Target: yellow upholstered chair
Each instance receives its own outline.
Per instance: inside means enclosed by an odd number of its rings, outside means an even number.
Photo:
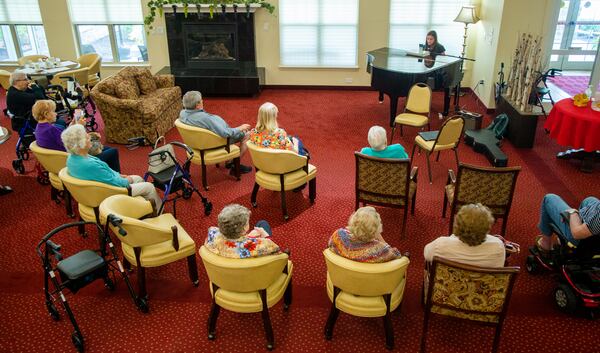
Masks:
[[[488,207],[496,219],[501,218],[503,219],[501,235],[505,236],[508,216],[511,206],[518,175],[521,169],[520,166],[500,168],[490,167],[482,167],[460,163],[457,175],[450,169],[447,184],[444,191],[444,203],[441,217],[445,217],[447,205],[450,205],[450,235],[452,231],[454,216],[464,204],[480,203]]]
[[[51,199],[59,204],[61,195],[64,199],[66,204],[67,216],[73,217],[71,198],[68,191],[66,191],[63,184],[58,175],[61,169],[65,168],[68,155],[67,152],[43,148],[38,146],[35,141],[30,144],[31,150],[39,162],[48,173],[48,175],[51,187]]]
[[[58,175],[63,184],[70,194],[78,203],[79,216],[80,220],[92,222],[101,223],[101,219],[99,215],[99,206],[104,199],[110,196],[118,194],[131,195],[131,190],[129,186],[127,188],[114,186],[104,183],[93,181],[84,180],[73,177],[68,173],[67,167],[60,169]],[[82,228],[80,228],[80,233],[83,233]]]
[[[95,84],[99,82],[101,78],[100,73],[102,58],[99,54],[95,53],[85,54],[80,56],[77,60],[81,68],[88,68],[88,84],[91,89]]]
[[[236,145],[230,143],[229,138],[224,138],[208,130],[186,124],[177,119],[175,124],[185,144],[189,146],[194,152],[192,163],[196,164],[201,166],[203,187],[208,191],[206,166],[222,163],[233,160],[235,177],[240,181],[240,172],[239,168],[240,162],[240,148]]]
[[[121,242],[123,254],[128,266],[132,264],[138,268],[138,294],[142,299],[147,297],[145,274],[145,267],[157,267],[186,258],[190,278],[194,286],[198,286],[198,274],[196,258],[196,246],[194,241],[178,222],[171,213],[166,213],[156,216],[154,207],[151,202],[138,197],[133,197],[125,195],[113,195],[105,199],[100,205],[100,218],[103,224],[108,223],[109,227]]]
[[[262,187],[266,189],[281,192],[281,202],[283,215],[285,220],[289,219],[286,203],[285,191],[292,190],[302,186],[307,183],[309,184],[309,199],[312,204],[316,196],[316,174],[317,170],[315,166],[309,163],[309,158],[306,156],[301,156],[293,151],[263,148],[248,141],[247,144],[253,163],[256,169],[255,182],[251,197],[251,202],[254,207],[258,206],[256,200],[259,187]]]
[[[284,310],[287,310],[292,300],[292,279],[293,265],[286,253],[253,258],[235,259],[222,257],[202,246],[199,251],[210,282],[210,290],[212,298],[212,305],[208,321],[208,337],[211,341],[216,338],[216,323],[221,308],[238,313],[257,313],[261,311],[268,349],[274,349],[274,335],[268,310],[283,298],[284,302]]]
[[[10,87],[10,77],[11,73],[8,71],[4,70],[0,70],[0,85],[6,90],[8,90]]]
[[[412,150],[411,157],[412,161],[416,147],[426,152],[429,180],[431,184],[432,181],[430,162],[430,153],[437,152],[436,162],[438,161],[440,151],[450,149],[454,150],[457,166],[459,162],[457,149],[464,131],[464,118],[461,116],[454,116],[447,119],[442,125],[435,139],[427,141],[422,137],[418,135],[415,138],[415,143]]]
[[[501,330],[507,311],[515,279],[520,269],[519,267],[486,268],[466,265],[434,257],[432,262],[429,266],[427,286],[424,290],[425,313],[422,334],[420,351],[425,353],[428,326],[431,313],[469,320],[496,327],[492,352],[497,352],[499,347]]]
[[[394,338],[391,317],[391,312],[397,309],[402,301],[406,284],[406,278],[407,268],[410,262],[406,256],[384,263],[363,263],[350,260],[333,253],[329,248],[323,251],[327,267],[327,293],[332,303],[331,310],[325,328],[325,336],[328,340],[332,339],[334,326],[340,311],[354,316],[365,317],[383,317],[386,339],[386,347],[391,350],[394,346]]]
[[[26,65],[28,61],[35,62],[39,61],[39,59],[42,59],[49,58],[45,55],[30,55],[21,57],[17,60],[19,65],[20,66],[25,66],[25,63]]]
[[[403,221],[401,236],[403,237],[405,233],[409,202],[411,205],[411,214],[414,214],[416,198],[417,175],[418,169],[416,166],[411,169],[411,163],[409,159],[399,159],[379,158],[370,156],[355,152],[356,170],[355,191],[355,209],[358,209],[360,202],[364,205],[369,204],[398,208],[404,208]]]
[[[396,125],[400,125],[400,131],[401,137],[403,132],[402,127],[404,125],[423,128],[426,124],[430,130],[429,116],[431,107],[431,102],[432,92],[430,87],[424,83],[417,83],[411,87],[406,100],[405,111],[396,117],[392,126],[392,132],[390,138],[390,145],[392,142],[393,136],[395,131]]]
[[[52,79],[50,83],[54,85],[61,85],[65,89],[67,89],[67,83],[68,79],[72,79],[76,81],[80,86],[84,87],[84,94],[87,95],[89,94],[88,86],[89,78],[89,69],[86,67],[82,67],[82,68],[60,72],[55,74]]]

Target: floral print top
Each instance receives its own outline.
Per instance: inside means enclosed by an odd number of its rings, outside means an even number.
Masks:
[[[229,239],[221,234],[218,227],[210,227],[208,230],[208,236],[204,245],[212,252],[218,255],[229,258],[247,258],[263,256],[280,253],[280,247],[268,238],[242,236],[242,237],[235,239]]]
[[[250,132],[249,140],[256,145],[266,148],[278,149],[287,150],[293,151],[294,150],[292,141],[288,136],[284,129],[278,128],[272,132],[266,131],[268,130],[259,131],[254,127]]]

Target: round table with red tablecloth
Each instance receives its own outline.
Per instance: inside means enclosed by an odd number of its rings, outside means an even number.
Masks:
[[[574,158],[583,160],[582,171],[591,172],[594,160],[600,160],[600,125],[600,113],[591,109],[591,102],[584,107],[578,107],[573,104],[573,99],[569,98],[557,102],[552,109],[543,127],[549,132],[550,137],[556,140],[560,145],[575,149],[559,153],[557,157],[563,159],[567,159]]]

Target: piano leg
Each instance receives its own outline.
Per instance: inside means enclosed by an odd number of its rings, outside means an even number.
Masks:
[[[398,96],[393,96],[389,95],[390,99],[390,126],[393,126],[397,113],[398,103]]]
[[[378,101],[381,105],[383,103],[384,99],[384,93],[381,91],[379,91]]]
[[[450,100],[450,88],[448,87],[446,88],[444,88],[444,97],[443,116],[448,116],[449,112]]]

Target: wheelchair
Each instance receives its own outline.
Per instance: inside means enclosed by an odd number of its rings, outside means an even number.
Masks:
[[[73,294],[98,279],[102,279],[106,288],[112,292],[115,288],[116,272],[122,277],[134,302],[142,312],[148,312],[147,300],[136,296],[127,274],[107,231],[102,229],[99,225],[93,222],[76,222],[61,225],[51,231],[37,244],[36,251],[41,260],[44,271],[44,286],[45,306],[52,320],[59,321],[60,317],[56,302],[60,301],[74,329],[71,335],[72,343],[79,352],[84,352],[84,338],[65,295],[69,293]],[[60,234],[69,233],[69,229],[73,228],[72,235],[78,235],[78,228],[89,226],[96,228],[99,242],[99,248],[95,250],[84,249],[65,258],[62,246],[53,239]],[[109,220],[118,226],[120,219]],[[67,243],[72,244],[68,239],[62,239]]]
[[[558,237],[560,244],[554,246],[548,255],[541,253],[536,246],[529,247],[529,253],[526,262],[526,269],[531,274],[537,274],[544,270],[557,274],[558,282],[553,292],[554,300],[558,308],[566,313],[574,314],[581,310],[587,313],[590,318],[595,318],[600,311],[600,236],[594,236],[581,240],[577,246],[569,242],[563,234],[558,226],[554,224],[550,224],[553,231]],[[564,212],[561,216],[563,220],[568,222],[568,215]]]

